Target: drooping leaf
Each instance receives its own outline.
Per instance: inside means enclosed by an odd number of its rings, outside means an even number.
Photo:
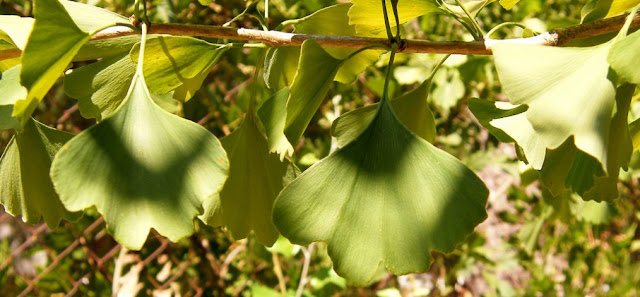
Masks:
[[[285,91],[281,91],[278,96],[274,96],[263,104],[258,113],[267,133],[270,151],[279,153],[281,159],[293,152],[292,144],[297,144],[304,131],[324,99],[333,80],[343,60],[335,59],[330,55],[314,40],[307,40],[302,44],[300,61],[285,104],[283,105],[283,95]]]
[[[0,201],[7,212],[14,216],[21,216],[25,222],[34,224],[43,219],[49,227],[53,228],[57,227],[62,219],[71,220],[77,219],[81,214],[68,212],[64,207],[54,189],[49,174],[52,159],[54,155],[63,144],[74,136],[71,134],[53,129],[30,118],[22,131],[17,133],[7,146],[0,162]]]
[[[380,32],[384,30],[385,26],[381,2],[377,0],[350,0],[353,5],[348,12],[350,25],[355,25],[358,33]],[[437,2],[432,0],[405,0],[398,1],[397,5],[399,20],[401,24],[418,17],[426,14],[443,12]],[[386,1],[387,10],[391,17],[393,15],[392,11],[391,1]]]
[[[503,44],[496,46],[493,50],[497,69],[505,92],[514,105],[526,104],[528,108],[517,120],[530,123],[530,127],[513,128],[512,132],[505,131],[515,140],[528,139],[541,142],[536,145],[526,146],[518,142],[523,149],[527,160],[534,164],[542,164],[544,157],[542,148],[556,149],[570,137],[574,136],[575,144],[577,148],[594,157],[607,169],[607,145],[612,112],[615,101],[615,87],[607,78],[609,66],[605,58],[612,43],[607,43],[602,45],[585,48],[563,48],[542,46]]]
[[[520,0],[499,0],[499,4],[504,8],[507,10],[511,10]]]
[[[111,25],[130,23],[128,18],[108,10],[96,6],[78,2],[66,0],[59,0],[75,24],[82,30],[92,34]]]
[[[205,129],[194,123],[171,114],[154,104],[141,72],[137,72],[133,78],[129,92],[121,105],[113,114],[96,125],[84,131],[61,148],[53,162],[51,172],[52,179],[65,207],[71,210],[81,210],[95,205],[98,211],[104,216],[108,230],[118,242],[131,249],[140,249],[144,243],[151,227],[174,241],[194,233],[193,218],[202,212],[203,202],[214,198],[221,188],[227,176],[228,159],[219,141]]]
[[[290,91],[288,88],[284,88],[276,93],[264,102],[258,111],[259,117],[265,129],[266,135],[268,140],[269,150],[270,153],[276,153],[280,155],[280,160],[282,161],[286,155],[292,155],[295,150],[284,134],[287,112],[287,100],[290,95]]]
[[[22,50],[24,50],[27,40],[31,31],[33,27],[34,19],[29,17],[22,17],[11,15],[2,15],[0,18],[0,39],[1,39],[9,43]]]
[[[374,37],[374,34],[357,34],[355,25],[349,25],[348,11],[352,5],[351,3],[341,3],[320,10],[308,16],[303,18],[295,24],[295,33],[344,36],[351,36]],[[336,59],[345,60],[335,76],[335,80],[347,84],[353,82],[358,74],[362,72],[368,66],[374,63],[383,52],[383,51],[370,50],[364,51],[348,59],[345,59],[355,51],[351,49],[327,48],[324,50]]]
[[[586,201],[579,199],[575,199],[571,206],[572,211],[578,219],[596,225],[604,224],[608,224],[611,220],[616,214],[616,210],[614,206],[606,202]]]
[[[412,132],[418,136],[430,142],[433,142],[436,134],[435,121],[433,114],[429,108],[427,101],[430,87],[430,82],[428,79],[415,89],[397,98],[390,101],[392,107],[399,120]],[[379,103],[376,103],[345,113],[334,121],[331,128],[331,134],[337,138],[338,147],[342,147],[354,140],[366,129],[376,115],[377,108]]]
[[[584,23],[592,22],[598,20],[618,15],[640,4],[640,0],[592,0],[586,4],[583,8],[581,12],[581,22]]]
[[[95,63],[75,69],[71,73],[66,75],[64,81],[64,88],[66,93],[72,97],[78,99],[78,107],[83,117],[88,118],[96,118],[100,120],[111,115],[125,98],[136,70],[136,66],[131,60],[127,52],[118,56],[107,58]]]
[[[292,180],[296,176],[291,163],[286,159],[281,162],[276,154],[269,153],[268,143],[264,135],[260,131],[254,117],[248,114],[239,128],[229,135],[220,140],[229,157],[230,166],[228,179],[219,195],[221,211],[205,210],[205,213],[214,213],[221,214],[221,221],[232,234],[235,239],[239,239],[247,237],[250,231],[254,231],[259,242],[267,246],[273,245],[279,234],[271,219],[273,203],[284,185]],[[209,224],[217,222],[215,216],[211,222],[210,217],[204,216],[203,220]]]
[[[294,28],[294,33],[322,35],[351,36],[372,37],[376,35],[372,34],[357,34],[355,26],[349,24],[348,11],[352,4],[350,3],[342,3],[324,8],[310,15],[300,19],[292,21]],[[277,47],[269,50],[268,56],[265,62],[265,80],[271,89],[278,90],[291,84],[299,61],[300,51],[299,47]],[[356,50],[351,49],[331,48],[326,48],[325,51],[335,58],[345,60],[335,76],[334,80],[344,83],[350,83],[354,81],[357,75],[363,71],[369,65],[375,62],[382,53],[382,51],[370,50],[364,51],[348,59],[345,59]]]
[[[82,46],[72,61],[85,61],[108,58],[116,56],[120,56],[124,54],[128,54],[136,43],[140,42],[140,35],[130,35],[128,36],[124,36],[113,38],[91,40]],[[155,35],[147,35],[150,37]]]
[[[616,72],[620,79],[629,83],[640,84],[640,68],[637,64],[640,59],[640,53],[638,49],[640,46],[640,31],[637,31],[616,41],[613,45],[608,56],[608,61]]]
[[[325,241],[337,272],[358,286],[371,283],[379,267],[384,266],[397,274],[403,274],[427,270],[431,261],[430,250],[449,252],[486,217],[485,206],[488,190],[476,175],[455,158],[413,134],[401,124],[394,114],[387,100],[383,100],[375,117],[369,126],[358,138],[307,170],[283,190],[275,202],[273,219],[280,232],[293,243],[305,245],[313,241]]]
[[[13,105],[19,100],[26,98],[27,92],[25,88],[20,84],[19,79],[21,65],[17,65],[3,72],[2,73],[0,81],[0,105],[0,129],[13,129],[20,130],[20,124],[12,117],[13,109]]]
[[[21,83],[28,89],[28,97],[15,103],[13,115],[20,123],[24,125],[41,100],[65,69],[81,46],[90,38],[90,34],[80,29],[73,21],[59,1],[55,0],[35,0],[34,8],[35,23],[24,50],[22,58]]]
[[[188,86],[189,91],[176,92],[185,97],[175,99],[182,101],[188,100],[200,86],[204,78],[202,74],[207,74],[213,66],[229,48],[229,46],[221,46],[212,44],[205,41],[190,37],[178,36],[156,36],[148,39],[147,44],[148,51],[145,56],[144,67],[145,78],[151,92],[158,94],[164,94],[184,85]],[[130,56],[133,61],[137,62],[139,47],[139,43],[131,51]]]

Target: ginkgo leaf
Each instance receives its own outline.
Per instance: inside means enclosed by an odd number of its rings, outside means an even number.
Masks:
[[[221,57],[230,47],[226,46],[215,45],[202,40],[190,37],[178,36],[158,36],[147,39],[147,53],[144,59],[144,67],[145,79],[151,92],[158,94],[165,94],[183,85],[187,84],[193,89],[194,80],[199,83],[195,89],[198,90],[204,78],[201,73],[208,73]],[[130,56],[133,61],[137,62],[139,47],[138,43],[131,51]],[[193,91],[185,92],[177,92],[187,98],[174,98],[181,101],[186,101],[193,95]]]
[[[375,37],[375,34],[357,33],[354,25],[349,25],[348,11],[352,3],[341,3],[324,8],[310,15],[300,19],[287,21],[294,26],[294,33],[320,35]],[[300,47],[278,47],[270,49],[265,64],[265,80],[270,89],[278,90],[291,84],[298,65],[300,54]],[[355,50],[339,48],[328,48],[324,50],[336,59],[345,60],[333,80],[344,83],[352,83],[360,72],[376,61],[383,51],[371,50],[363,51],[351,57]]]
[[[33,27],[34,19],[29,17],[22,17],[11,15],[2,15],[0,18],[0,39],[1,39],[10,43],[22,50],[24,50],[28,37]]]
[[[364,285],[372,282],[378,268],[383,265],[398,275],[428,270],[431,259],[430,250],[449,252],[473,230],[475,226],[486,218],[485,205],[489,191],[479,178],[458,160],[410,132],[394,115],[390,105],[385,98],[372,122],[358,138],[308,169],[281,192],[275,203],[273,217],[276,228],[293,243],[304,245],[314,241],[325,241],[336,272],[357,285]]]
[[[25,47],[22,57],[21,84],[27,88],[28,94],[25,99],[15,103],[13,115],[22,125],[28,119],[44,96],[62,73],[85,42],[89,40],[91,35],[96,33],[106,27],[120,23],[125,22],[126,18],[120,17],[115,14],[102,9],[83,4],[71,3],[65,0],[61,0],[75,15],[79,22],[78,25],[59,0],[35,0],[34,5],[34,16],[35,20],[32,31]],[[90,17],[84,14],[90,12]],[[57,41],[52,43],[51,39]]]
[[[511,10],[520,0],[499,0],[499,4],[504,8],[507,10]]]
[[[351,3],[343,3],[327,7],[299,20],[295,24],[294,32],[299,33],[321,35],[351,36],[372,37],[376,34],[364,33],[357,34],[355,25],[350,25],[349,22],[348,12],[352,5]],[[376,50],[367,50],[347,59],[355,50],[351,49],[331,48],[327,48],[324,50],[336,59],[345,60],[338,71],[335,76],[336,81],[348,84],[354,81],[359,73],[365,70],[366,67],[374,63],[384,51]]]
[[[637,50],[640,48],[640,31],[637,31],[616,41],[609,52],[608,57],[608,61],[616,72],[621,80],[631,83],[640,84],[640,68],[637,64],[640,59],[640,51]]]
[[[214,225],[219,222],[227,227],[235,239],[239,239],[247,237],[250,231],[254,231],[259,242],[270,247],[277,239],[279,234],[271,219],[273,203],[284,185],[295,178],[295,171],[293,166],[286,158],[281,162],[276,154],[269,153],[267,140],[258,127],[254,116],[247,115],[240,127],[229,135],[221,139],[221,143],[227,152],[230,164],[229,176],[220,194],[220,211],[205,210],[205,213],[216,213],[221,214],[221,221],[217,221],[218,218],[203,216],[203,221],[208,224]]]
[[[382,8],[381,1],[377,0],[351,0],[352,6],[348,13],[350,25],[355,25],[358,33],[363,32],[380,32],[384,30],[385,26]],[[426,14],[443,12],[438,3],[432,0],[405,0],[397,2],[398,16],[401,24],[418,17]],[[393,15],[392,11],[391,1],[386,1],[388,15]]]
[[[436,134],[435,121],[433,114],[429,108],[427,101],[430,87],[430,79],[420,85],[415,89],[401,96],[390,101],[392,107],[399,120],[411,131],[422,138],[433,143]],[[375,103],[346,113],[336,119],[333,123],[331,129],[331,134],[337,138],[338,147],[342,147],[357,138],[368,126],[375,116],[379,103]]]
[[[281,159],[293,152],[292,144],[297,144],[304,131],[324,99],[333,80],[343,60],[335,59],[330,55],[314,40],[307,40],[302,44],[300,61],[296,74],[290,88],[288,98],[283,106],[283,93],[268,100],[263,104],[258,113],[265,128],[269,143],[270,151],[279,153]]]
[[[104,216],[108,230],[118,242],[131,249],[141,249],[151,228],[174,241],[194,233],[193,218],[202,213],[202,204],[208,199],[215,199],[227,176],[228,159],[219,141],[208,131],[197,124],[164,111],[153,102],[140,71],[135,73],[129,92],[118,109],[109,117],[81,133],[62,147],[54,159],[51,170],[51,177],[65,207],[71,210],[81,210],[95,205],[98,211]]]
[[[288,155],[292,155],[294,151],[293,147],[286,137],[284,133],[287,111],[287,100],[290,95],[290,91],[288,88],[284,88],[277,92],[271,97],[264,102],[258,111],[259,118],[265,129],[266,135],[268,140],[269,150],[270,153],[276,153],[280,155],[280,160],[284,160],[284,157]]]
[[[586,4],[583,8],[581,12],[581,22],[584,23],[592,22],[597,20],[614,16],[622,13],[640,4],[640,0],[592,0]]]
[[[130,23],[128,18],[106,9],[87,4],[74,1],[64,0],[59,0],[75,24],[82,30],[86,32],[91,33],[99,31],[110,25],[114,25],[119,23],[123,24]]]
[[[20,124],[12,117],[13,109],[13,105],[19,100],[26,98],[27,90],[19,83],[19,77],[21,65],[17,65],[3,72],[0,81],[0,100],[0,129],[13,129],[20,130]]]
[[[607,79],[609,68],[606,58],[611,42],[597,46],[585,48],[564,48],[530,45],[504,44],[497,45],[493,50],[496,66],[505,92],[514,105],[526,104],[528,108],[523,114],[530,126],[509,135],[516,140],[538,138],[544,148],[555,149],[573,135],[577,148],[594,157],[607,169],[607,144],[612,112],[615,100],[615,89],[612,82]],[[534,164],[541,164],[545,155],[540,152],[541,146],[535,146],[535,150],[522,145],[527,160]],[[525,123],[523,117],[520,122]]]
[[[62,219],[73,221],[79,217],[82,213],[71,213],[65,209],[54,189],[49,175],[49,171],[53,156],[63,144],[73,137],[71,133],[55,130],[30,118],[22,131],[17,133],[7,146],[0,162],[0,201],[7,212],[14,216],[21,216],[25,222],[33,224],[38,223],[42,218],[50,228],[56,228]]]
[[[136,66],[131,60],[127,52],[118,56],[107,58],[95,63],[75,69],[64,77],[64,89],[67,94],[72,97],[78,99],[78,107],[83,117],[88,118],[96,118],[100,120],[109,116],[115,111],[122,101],[125,98],[136,70]]]

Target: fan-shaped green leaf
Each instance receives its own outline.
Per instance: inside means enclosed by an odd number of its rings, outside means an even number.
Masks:
[[[81,46],[90,38],[90,34],[80,29],[73,21],[63,6],[56,0],[35,0],[34,8],[35,23],[24,50],[22,58],[21,82],[28,90],[28,96],[23,100],[16,102],[13,114],[23,126],[24,125],[41,100],[70,62]]]
[[[302,44],[300,62],[295,76],[291,85],[288,98],[284,101],[284,91],[266,101],[259,110],[259,114],[268,138],[270,151],[279,153],[281,159],[293,152],[292,144],[297,144],[304,131],[323,100],[339,68],[343,61],[332,57],[314,40],[307,40]],[[286,140],[282,136],[286,134]]]
[[[354,25],[349,25],[348,11],[352,4],[350,3],[342,3],[321,9],[314,13],[298,20],[290,21],[293,24],[295,33],[322,35],[351,36],[376,36],[373,34],[357,34]],[[296,47],[279,47],[270,49],[267,60],[265,62],[265,80],[270,88],[278,90],[291,84],[298,64],[300,53],[300,49]],[[383,52],[374,50],[363,51],[348,59],[345,59],[356,51],[352,49],[330,48],[326,48],[325,51],[335,58],[345,60],[335,76],[334,80],[344,83],[350,83],[354,81],[359,73],[360,73],[369,65],[375,62]]]
[[[178,36],[156,36],[148,39],[144,65],[145,80],[147,81],[150,91],[159,94],[164,94],[184,85],[188,86],[189,91],[174,92],[174,98],[181,101],[185,101],[189,99],[200,86],[206,75],[217,61],[219,60],[224,52],[229,49],[229,46],[221,46],[212,44],[205,41],[190,37]],[[133,61],[137,62],[139,47],[138,43],[131,51],[130,56]],[[185,96],[181,98],[176,98],[175,94],[179,94]]]
[[[27,40],[31,31],[33,27],[34,19],[29,17],[22,17],[11,15],[2,15],[0,18],[0,39],[1,39],[10,43],[22,50],[24,50]]]
[[[621,79],[624,81],[636,84],[640,84],[640,67],[638,67],[638,61],[640,61],[640,51],[637,50],[640,48],[640,31],[637,31],[616,41],[613,45],[608,56],[608,61]]]
[[[78,99],[78,107],[83,117],[88,118],[96,118],[100,120],[109,116],[115,111],[122,101],[125,98],[136,70],[136,66],[131,60],[127,52],[118,56],[107,58],[95,63],[75,69],[71,73],[66,75],[64,81],[64,89],[67,94],[72,97]]]
[[[161,234],[174,241],[193,233],[193,218],[202,212],[202,204],[208,199],[214,199],[225,181],[228,168],[228,159],[218,140],[205,129],[194,123],[166,112],[154,104],[141,73],[137,72],[134,76],[129,92],[118,110],[110,117],[84,131],[66,144],[55,157],[51,171],[52,179],[64,205],[71,210],[81,210],[95,205],[106,221],[107,229],[118,242],[131,249],[140,249],[144,243],[150,228],[154,228]]]
[[[259,242],[270,247],[277,239],[279,234],[271,219],[273,203],[284,185],[292,180],[295,176],[294,166],[285,158],[282,163],[276,154],[270,154],[267,141],[257,126],[254,116],[248,115],[239,128],[220,141],[228,154],[230,163],[229,177],[220,194],[220,202],[221,211],[206,210],[206,213],[216,213],[221,214],[221,221],[233,235],[236,240],[247,237],[250,231],[254,231]],[[220,222],[218,218],[211,218],[204,215],[203,220],[208,224]]]
[[[348,13],[350,25],[355,25],[358,33],[379,32],[383,31],[385,27],[381,2],[377,0],[350,0],[353,4]],[[443,12],[437,2],[432,0],[404,0],[397,2],[399,21],[401,24],[425,14]],[[392,10],[391,1],[386,2],[388,14],[392,15]]]
[[[435,121],[433,114],[429,108],[427,101],[430,87],[430,82],[428,79],[415,89],[401,96],[390,101],[392,107],[395,113],[402,123],[411,131],[422,138],[433,143],[436,134]],[[334,121],[331,128],[331,134],[337,138],[338,147],[342,147],[357,138],[368,126],[375,116],[379,102],[345,113]]]
[[[571,136],[574,136],[576,147],[593,156],[607,168],[607,144],[612,112],[615,100],[615,87],[607,78],[609,67],[606,59],[611,43],[587,48],[562,48],[542,46],[507,44],[497,45],[493,50],[497,69],[505,92],[513,104],[525,104],[530,107],[523,114],[531,126],[508,134],[515,140],[539,138],[541,145],[530,147],[521,144],[527,159],[533,164],[541,164],[545,155],[539,151],[543,148],[557,148]],[[518,118],[523,124],[525,119]]]
[[[130,23],[129,19],[123,16],[106,9],[83,3],[65,0],[59,0],[75,24],[82,30],[92,34],[103,29],[107,26],[111,25]]]
[[[27,90],[19,83],[19,77],[21,65],[17,65],[3,72],[0,81],[0,100],[0,129],[12,129],[20,130],[20,124],[12,117],[13,109],[13,105],[19,100],[26,98]]]
[[[78,213],[71,213],[65,209],[54,189],[49,174],[52,157],[65,142],[72,138],[72,134],[53,129],[30,118],[22,131],[17,133],[8,145],[0,161],[0,201],[7,212],[14,216],[21,216],[25,222],[33,224],[38,223],[42,217],[50,228],[57,227],[62,219],[75,220],[82,214]]]
[[[313,241],[327,241],[329,254],[338,273],[358,285],[369,284],[382,264],[395,273],[402,274],[427,270],[431,261],[430,250],[449,252],[486,217],[485,206],[488,190],[476,175],[455,158],[413,134],[403,126],[394,114],[387,100],[383,100],[375,117],[369,126],[358,138],[310,168],[285,188],[276,200],[274,208],[274,222],[282,234],[296,244],[308,244]]]

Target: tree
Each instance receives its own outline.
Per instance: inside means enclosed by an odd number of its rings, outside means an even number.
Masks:
[[[450,252],[485,219],[488,190],[476,174],[456,158],[433,145],[437,125],[426,100],[436,74],[449,55],[445,56],[415,89],[392,100],[389,91],[396,52],[492,55],[508,102],[469,99],[469,107],[479,122],[501,142],[515,142],[520,158],[536,170],[553,199],[564,199],[573,192],[585,200],[610,201],[618,197],[618,174],[629,165],[637,130],[637,121],[629,122],[630,103],[640,79],[637,66],[639,35],[629,29],[638,22],[636,1],[593,1],[583,8],[583,24],[542,33],[524,30],[530,37],[504,40],[492,39],[498,30],[512,23],[501,23],[486,33],[475,18],[491,1],[446,2],[405,0],[384,2],[361,0],[328,6],[300,19],[284,21],[274,32],[255,2],[248,2],[244,13],[256,17],[264,30],[212,26],[149,23],[146,1],[136,2],[133,20],[104,9],[65,0],[34,0],[33,18],[1,17],[0,28],[4,33],[1,51],[2,64],[0,128],[17,131],[0,160],[0,200],[8,212],[34,224],[42,219],[53,228],[62,220],[74,220],[85,209],[95,206],[105,219],[109,233],[128,249],[141,249],[151,228],[174,241],[192,234],[196,218],[212,226],[224,226],[239,240],[253,231],[261,243],[271,247],[281,234],[297,244],[325,241],[338,274],[361,286],[374,282],[382,265],[398,275],[429,269],[432,250]],[[243,118],[235,131],[220,140],[202,126],[176,115],[175,105],[193,97],[221,57],[238,47],[261,51]],[[384,53],[389,51],[386,76],[380,102],[345,113],[334,121],[331,130],[338,146],[332,154],[300,173],[291,157],[334,81],[348,84]],[[77,100],[81,115],[99,122],[75,136],[49,127],[30,117],[63,72],[65,93]],[[428,41],[402,38],[402,24],[425,14],[442,14],[459,21],[474,41]],[[508,10],[518,1],[499,1]],[[614,34],[603,41],[592,37],[606,33]],[[217,43],[195,37],[223,39]],[[629,15],[613,17],[633,8]],[[292,26],[292,34],[280,30]]]

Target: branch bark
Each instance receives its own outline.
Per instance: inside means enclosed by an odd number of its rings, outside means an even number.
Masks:
[[[378,45],[382,48],[390,46],[388,38],[372,38],[345,36],[317,35],[304,34],[275,31],[265,31],[253,29],[198,25],[176,24],[151,24],[149,34],[163,34],[209,38],[217,38],[237,41],[262,43],[272,47],[287,46],[301,46],[305,40],[314,39],[321,45],[325,47],[344,48],[359,48]],[[618,31],[622,26],[627,15],[622,15],[602,20],[553,30],[534,37],[501,40],[489,39],[482,41],[436,41],[409,39],[404,40],[398,52],[415,53],[463,54],[470,55],[491,55],[491,49],[495,44],[502,43],[536,44],[550,46],[559,46],[564,45],[571,41]],[[100,32],[92,37],[92,40],[100,40],[130,35],[139,33],[125,27],[118,27],[118,31],[108,30]],[[19,57],[21,53],[18,49],[0,50],[0,60]],[[640,26],[640,13],[637,13],[632,23],[632,27]]]

